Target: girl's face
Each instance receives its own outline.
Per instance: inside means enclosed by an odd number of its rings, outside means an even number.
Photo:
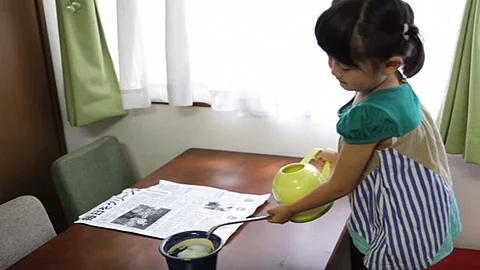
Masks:
[[[360,64],[359,67],[350,67],[345,65],[341,63],[333,57],[329,57],[329,65],[331,69],[332,74],[337,78],[340,83],[341,87],[349,91],[354,91],[361,92],[372,91],[384,82],[388,77],[387,75],[380,71],[374,71],[371,65],[364,64]]]

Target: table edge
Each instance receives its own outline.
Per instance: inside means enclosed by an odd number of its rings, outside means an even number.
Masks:
[[[325,267],[326,270],[330,270],[332,266],[333,262],[335,258],[338,254],[340,250],[340,245],[341,247],[342,242],[347,235],[348,230],[347,228],[347,224],[345,224],[341,234],[340,235],[337,242],[327,263]]]
[[[251,155],[262,156],[271,157],[286,158],[301,159],[304,157],[292,155],[275,154],[271,154],[258,152],[252,152],[236,150],[220,149],[208,148],[196,147],[192,147],[186,149],[171,160],[172,161],[176,158],[181,156],[190,152],[197,151],[219,152],[235,154],[242,154]]]

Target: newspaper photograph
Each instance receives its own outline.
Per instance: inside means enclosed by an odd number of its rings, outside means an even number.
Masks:
[[[178,232],[192,230],[200,230],[207,231],[215,225],[229,221],[246,218],[250,216],[263,204],[268,200],[270,194],[257,195],[233,192],[226,190],[205,186],[181,184],[161,179],[157,185],[143,189],[135,189],[129,188],[114,196],[81,216],[75,223],[83,224],[138,234],[163,239]],[[225,241],[243,224],[234,224],[221,227],[214,232]]]

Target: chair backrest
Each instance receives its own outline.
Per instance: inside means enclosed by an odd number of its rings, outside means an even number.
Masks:
[[[54,229],[42,203],[35,197],[28,195],[21,196],[0,205],[0,269],[6,269],[13,264],[33,251],[38,248],[51,239],[56,236]]]
[[[135,183],[134,175],[117,139],[112,136],[105,136],[79,149],[60,158],[53,163],[52,168],[52,173],[55,186],[58,194],[66,217],[69,224],[74,223],[80,215],[88,211],[102,202],[117,194]]]

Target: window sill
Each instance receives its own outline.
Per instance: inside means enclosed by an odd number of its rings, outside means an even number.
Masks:
[[[194,102],[192,106],[193,107],[206,107],[211,108],[210,104],[199,102]],[[166,102],[152,102],[152,104],[157,105],[170,105]]]

